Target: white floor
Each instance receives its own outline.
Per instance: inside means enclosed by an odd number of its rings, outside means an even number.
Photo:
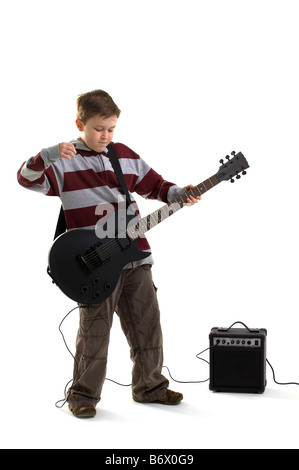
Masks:
[[[1,418],[2,428],[1,447],[8,449],[236,449],[290,449],[299,447],[298,434],[299,411],[297,386],[284,387],[270,383],[263,395],[215,393],[208,391],[208,384],[176,384],[171,381],[171,388],[184,393],[184,400],[180,405],[171,407],[157,404],[142,405],[132,401],[129,388],[124,388],[107,381],[102,399],[98,406],[97,416],[93,419],[81,420],[73,417],[65,405],[61,410],[55,407],[54,402],[59,396],[55,395],[53,388],[46,389],[41,381],[39,391],[36,387],[28,388],[18,397],[16,393],[6,403],[2,403]]]

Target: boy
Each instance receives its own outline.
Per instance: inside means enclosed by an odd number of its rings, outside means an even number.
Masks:
[[[159,308],[151,274],[152,256],[125,266],[115,289],[111,295],[101,303],[89,306],[80,305],[80,323],[77,337],[73,381],[67,399],[70,409],[76,417],[93,417],[96,413],[96,405],[100,399],[102,387],[105,379],[109,338],[113,315],[116,310],[129,345],[133,362],[132,377],[132,396],[135,401],[144,403],[157,402],[164,404],[178,404],[183,398],[182,394],[168,390],[169,381],[161,374],[163,363],[163,350]],[[52,196],[57,196],[61,198],[65,216],[67,229],[71,229],[96,226],[101,214],[100,206],[109,203],[116,207],[122,194],[119,183],[107,155],[107,147],[112,141],[120,111],[110,96],[102,90],[95,90],[79,96],[77,100],[77,115],[76,124],[80,134],[79,139],[66,143],[62,143],[43,150],[23,164],[18,173],[18,181],[24,187]],[[190,185],[183,189],[165,180],[145,163],[136,153],[121,143],[112,143],[119,159],[130,195],[135,191],[144,197],[168,202],[194,186]],[[138,238],[138,247],[142,250],[149,251],[150,247],[145,237]],[[201,197],[191,198],[187,200],[191,206]]]

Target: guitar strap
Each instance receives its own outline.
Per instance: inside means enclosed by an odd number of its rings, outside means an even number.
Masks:
[[[112,166],[120,184],[123,193],[126,197],[126,203],[127,209],[132,203],[132,201],[129,194],[127,186],[125,182],[124,176],[122,171],[121,168],[117,154],[114,148],[110,143],[107,147],[108,149],[108,156],[110,160]]]
[[[108,151],[108,156],[112,166],[120,184],[123,193],[126,197],[126,204],[127,208],[132,203],[124,177],[116,152],[113,146],[110,143],[107,147]],[[61,206],[54,236],[54,240],[60,235],[66,231],[66,224],[64,212],[62,206]]]

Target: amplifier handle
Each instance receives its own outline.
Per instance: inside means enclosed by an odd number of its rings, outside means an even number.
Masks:
[[[231,329],[235,324],[239,323],[243,325],[249,332],[259,332],[259,329],[252,329],[246,326],[243,322],[239,321],[238,321],[234,323],[228,328],[218,328],[218,331],[227,331]]]

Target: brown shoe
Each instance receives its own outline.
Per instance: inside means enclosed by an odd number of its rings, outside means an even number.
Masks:
[[[87,406],[78,406],[70,407],[70,409],[75,417],[82,418],[91,418],[95,416],[96,414],[96,409],[94,406],[90,405],[85,405]]]
[[[172,390],[167,389],[166,392],[165,396],[161,399],[160,400],[156,400],[155,403],[159,403],[167,405],[176,405],[180,403],[183,398],[183,396],[181,393],[172,391]]]

